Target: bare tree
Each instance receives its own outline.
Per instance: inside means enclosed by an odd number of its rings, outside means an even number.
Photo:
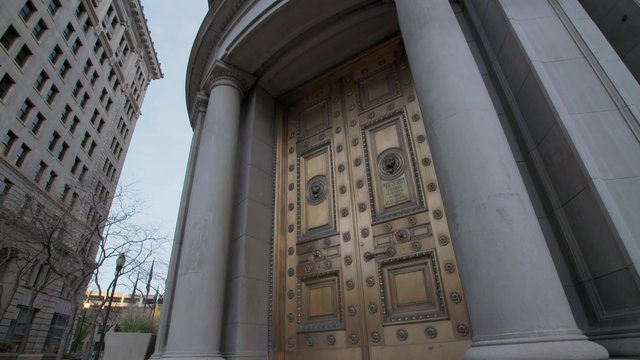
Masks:
[[[164,240],[155,229],[139,225],[134,222],[135,216],[140,211],[140,202],[133,199],[127,187],[119,187],[113,196],[105,196],[104,192],[98,193],[91,191],[76,189],[71,202],[65,203],[63,207],[58,203],[43,205],[42,200],[32,198],[27,205],[9,206],[13,211],[4,211],[0,221],[11,226],[13,235],[25,233],[23,229],[30,229],[27,236],[2,235],[5,242],[17,244],[18,251],[11,260],[14,264],[18,263],[18,253],[32,268],[37,265],[46,267],[47,281],[42,283],[41,289],[51,288],[54,281],[60,290],[60,295],[69,301],[71,312],[59,344],[56,359],[61,359],[71,341],[71,335],[87,284],[93,279],[98,284],[102,272],[107,272],[107,278],[109,270],[102,270],[103,266],[108,265],[121,253],[126,253],[127,263],[123,274],[134,272],[146,263]],[[19,281],[25,278],[29,266],[21,265],[23,269],[17,275]],[[111,211],[106,213],[110,203]]]

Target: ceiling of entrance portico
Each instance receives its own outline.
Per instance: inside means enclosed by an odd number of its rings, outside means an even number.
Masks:
[[[379,42],[399,33],[399,28],[394,4],[388,1],[338,0],[307,0],[285,1],[261,0],[254,2],[235,19],[219,41],[219,50],[214,57],[256,76],[260,85],[276,97],[299,86]],[[192,68],[198,66],[193,62],[205,61],[211,65],[213,59],[195,59],[192,54]],[[204,53],[196,49],[197,43],[194,49],[200,53],[196,56],[201,58]],[[190,72],[191,76],[196,79],[194,72]],[[195,94],[193,87],[189,93]]]

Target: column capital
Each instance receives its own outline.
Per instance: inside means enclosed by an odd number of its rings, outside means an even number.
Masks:
[[[210,93],[215,86],[224,85],[228,85],[236,87],[242,94],[249,89],[249,87],[256,81],[254,76],[240,69],[234,67],[221,61],[217,60],[215,62],[207,72],[203,79],[201,89],[207,93]]]
[[[193,105],[189,114],[189,119],[191,124],[191,128],[195,130],[198,119],[202,117],[206,114],[208,103],[209,98],[208,93],[201,89],[197,94]]]

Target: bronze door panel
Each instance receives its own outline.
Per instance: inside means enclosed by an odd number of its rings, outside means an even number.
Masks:
[[[401,42],[395,39],[283,99],[279,111],[278,160],[275,226],[273,304],[273,357],[288,359],[421,359],[430,354],[433,359],[460,359],[470,344],[471,331],[447,222],[419,108]]]

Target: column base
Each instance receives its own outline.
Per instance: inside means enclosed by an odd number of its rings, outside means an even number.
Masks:
[[[579,339],[574,338],[566,340],[560,339],[554,339],[544,340],[528,338],[512,339],[501,341],[473,342],[471,347],[464,355],[464,360],[520,360],[601,360],[609,359],[609,354],[601,345],[588,341],[586,337]]]
[[[165,353],[157,355],[155,354],[151,356],[150,360],[170,360],[168,359],[175,360],[226,360],[222,354],[208,354],[186,353]]]

